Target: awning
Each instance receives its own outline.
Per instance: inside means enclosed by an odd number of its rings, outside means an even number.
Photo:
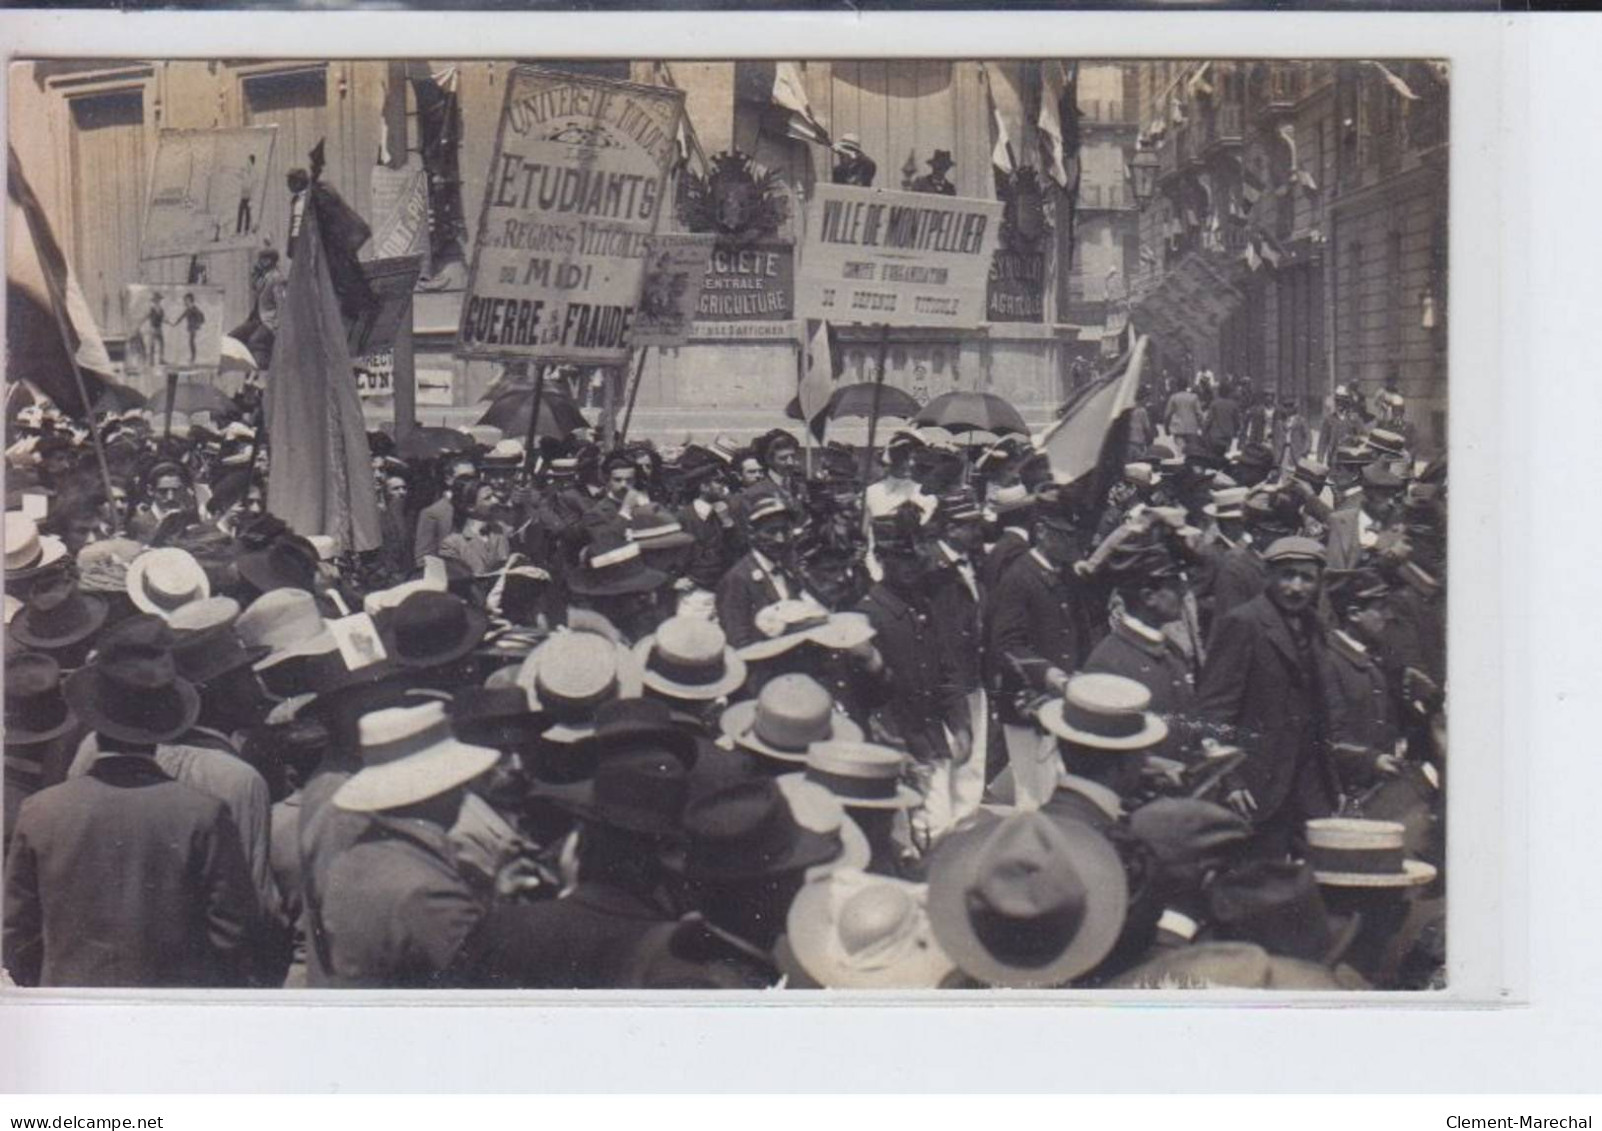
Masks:
[[[1208,348],[1215,342],[1221,325],[1244,301],[1244,294],[1231,282],[1232,262],[1228,254],[1193,252],[1186,255],[1147,292],[1132,303],[1132,318],[1138,329],[1161,340],[1182,340],[1198,351]]]

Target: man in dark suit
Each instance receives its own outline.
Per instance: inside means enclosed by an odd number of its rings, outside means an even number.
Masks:
[[[237,832],[224,804],[168,777],[155,763],[156,744],[174,741],[196,723],[200,702],[193,686],[174,673],[171,631],[156,617],[136,617],[103,638],[96,662],[67,679],[66,696],[73,713],[94,731],[98,754],[88,773],[39,792],[22,806],[9,853],[5,881],[3,958],[15,982],[28,986],[124,986],[207,987],[245,984],[248,953],[259,925],[259,911]]]
[[[802,598],[804,589],[791,564],[792,515],[785,502],[776,495],[769,495],[756,503],[746,517],[747,535],[752,549],[730,567],[717,587],[717,616],[730,644],[738,649],[763,637],[755,622],[756,614],[763,608],[780,600]]]
[[[1056,777],[1055,757],[1044,757],[1034,723],[1018,709],[1020,697],[1060,694],[1070,675],[1082,666],[1098,636],[1091,595],[1073,570],[1088,536],[1068,494],[1048,487],[1039,494],[1032,532],[1033,547],[1018,558],[1004,576],[990,599],[987,648],[995,695],[1019,802],[1039,804],[1049,795]]]
[[[1223,738],[1246,749],[1247,759],[1225,800],[1256,824],[1256,841],[1266,854],[1283,855],[1307,819],[1329,815],[1339,797],[1327,747],[1330,735],[1327,643],[1316,613],[1325,561],[1324,547],[1311,539],[1287,536],[1271,544],[1264,556],[1270,572],[1266,591],[1228,614],[1217,624],[1198,699],[1198,714],[1220,731]]]
[[[998,488],[992,495],[990,504],[1001,532],[981,561],[978,577],[981,589],[987,596],[995,592],[1002,578],[1013,563],[1030,548],[1030,529],[1033,519],[1032,498],[1027,488],[1020,483]]]

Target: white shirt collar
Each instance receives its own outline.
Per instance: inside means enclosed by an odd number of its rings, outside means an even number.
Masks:
[[[692,503],[692,508],[697,516],[703,520],[710,518],[714,509],[712,503],[700,498],[695,498]]]

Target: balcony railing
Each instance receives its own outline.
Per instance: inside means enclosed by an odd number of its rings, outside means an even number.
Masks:
[[[1204,147],[1210,151],[1213,147],[1239,145],[1244,141],[1244,110],[1239,104],[1227,103],[1219,106],[1207,120]]]

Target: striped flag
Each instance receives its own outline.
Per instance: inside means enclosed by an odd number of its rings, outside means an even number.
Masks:
[[[323,243],[324,223],[312,215],[298,235],[267,381],[267,422],[272,455],[268,488],[270,510],[301,535],[332,535],[340,550],[368,551],[381,545],[380,522],[362,411],[356,388],[345,325],[329,269],[329,254]],[[318,202],[308,190],[306,208],[316,211]]]
[[[1135,334],[1133,343],[1110,369],[1077,391],[1061,411],[1061,419],[1041,439],[1040,448],[1047,455],[1054,479],[1060,483],[1074,482],[1095,471],[1102,458],[1105,444],[1115,425],[1134,405],[1143,370],[1148,344],[1147,336]]]
[[[1367,60],[1368,64],[1377,69],[1390,87],[1406,101],[1416,101],[1419,97],[1404,80],[1379,61]]]
[[[824,146],[832,145],[828,131],[817,118],[810,105],[803,78],[796,63],[782,60],[776,64],[774,81],[771,93],[772,102],[787,112],[786,132],[790,137]]]
[[[822,415],[834,391],[835,385],[833,358],[832,329],[828,321],[808,322],[809,333],[803,359],[803,368],[797,396],[803,418],[820,440],[826,423]]]
[[[1014,172],[1019,163],[1012,139],[1016,136],[1021,138],[1024,120],[1022,100],[1004,66],[981,63],[981,72],[985,78],[997,134],[992,153],[992,165],[1005,175]]]
[[[1045,149],[1047,173],[1062,189],[1069,190],[1072,179],[1068,165],[1077,155],[1070,153],[1065,138],[1064,113],[1076,115],[1077,111],[1066,97],[1070,90],[1070,81],[1061,62],[1049,59],[1041,65],[1041,90],[1037,126]]]
[[[43,208],[26,179],[17,152],[8,145],[8,214],[6,379],[12,381],[28,380],[68,415],[89,416],[89,405],[83,405],[70,366],[74,360],[82,373],[92,405],[108,385],[118,384],[113,375],[115,370],[89,306]]]

